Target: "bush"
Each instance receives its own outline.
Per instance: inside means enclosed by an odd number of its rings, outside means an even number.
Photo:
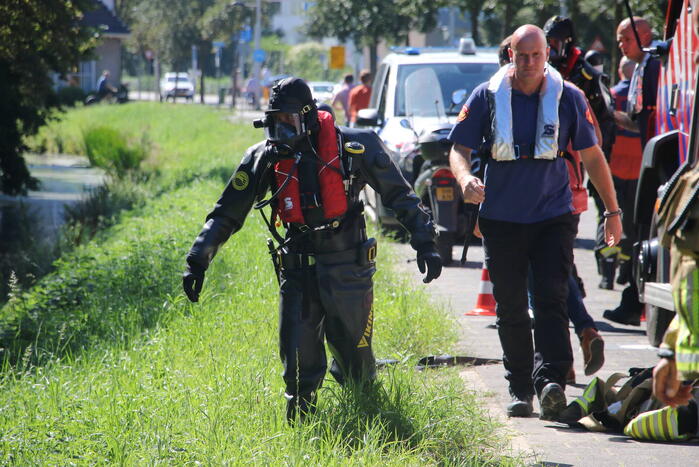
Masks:
[[[80,103],[84,102],[86,97],[86,93],[79,87],[75,86],[67,86],[59,89],[57,93],[58,102],[60,106],[74,107],[76,103],[80,102]]]
[[[105,184],[92,189],[86,198],[75,204],[64,206],[66,225],[63,229],[62,238],[68,248],[79,245],[93,238],[100,229],[106,228],[118,222],[121,212],[142,206],[149,197],[149,193],[145,179],[132,176],[128,176],[123,178],[109,181]]]
[[[83,142],[86,155],[93,166],[102,168],[109,174],[118,178],[122,178],[129,172],[139,169],[141,163],[147,156],[150,149],[150,144],[146,132],[136,144],[130,144],[126,137],[120,132],[110,127],[104,126],[96,126],[83,131]]]

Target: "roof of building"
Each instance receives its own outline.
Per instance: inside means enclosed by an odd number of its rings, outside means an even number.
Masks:
[[[102,36],[110,36],[123,37],[127,36],[130,32],[129,30],[116,15],[112,12],[99,0],[95,0],[95,9],[85,12],[81,24],[85,26],[99,29]]]

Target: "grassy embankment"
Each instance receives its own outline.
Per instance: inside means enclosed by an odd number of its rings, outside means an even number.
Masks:
[[[250,216],[243,230],[222,248],[208,273],[201,303],[189,304],[179,289],[183,258],[212,204],[245,148],[260,136],[252,130],[227,123],[223,113],[196,106],[131,104],[74,110],[42,133],[48,144],[59,134],[65,151],[79,150],[81,130],[93,124],[107,125],[138,138],[146,130],[156,152],[144,164],[149,173],[146,201],[60,260],[55,271],[28,291],[20,292],[0,311],[4,364],[0,378],[0,463],[21,465],[115,463],[133,465],[152,463],[363,465],[369,464],[410,465],[434,464],[455,465],[513,464],[518,461],[502,456],[506,445],[471,393],[465,390],[455,370],[419,373],[412,369],[417,357],[449,350],[455,343],[455,326],[445,311],[430,305],[424,291],[412,289],[408,281],[391,271],[391,246],[381,248],[375,294],[375,351],[379,357],[395,357],[404,363],[380,372],[380,388],[371,398],[344,390],[329,379],[321,391],[319,413],[306,424],[290,428],[283,418],[284,398],[277,351],[276,285],[264,243],[266,232],[258,215]]]

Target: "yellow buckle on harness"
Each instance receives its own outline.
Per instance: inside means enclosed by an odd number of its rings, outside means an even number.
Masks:
[[[367,258],[369,262],[374,262],[376,258],[377,254],[377,245],[373,245],[368,249],[367,254]]]
[[[312,109],[311,105],[306,104],[301,110],[301,113],[304,114],[305,114],[311,111]]]
[[[344,144],[344,149],[348,152],[356,155],[363,154],[365,151],[365,147],[361,143],[355,142],[348,142]]]

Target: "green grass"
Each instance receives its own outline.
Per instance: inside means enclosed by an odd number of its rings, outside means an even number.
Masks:
[[[206,214],[224,186],[218,171],[204,169],[195,179],[183,179],[166,189],[178,167],[196,171],[204,164],[232,169],[254,132],[225,123],[218,112],[188,108],[214,123],[208,133],[183,135],[180,149],[193,156],[184,162],[166,152],[178,146],[159,136],[165,131],[155,124],[150,127],[151,140],[161,148],[159,175],[150,180],[159,194],[121,217],[120,221],[60,260],[55,271],[30,290],[18,294],[0,311],[4,365],[0,378],[0,464],[19,465],[113,464],[132,465],[154,464],[353,465],[516,465],[520,461],[505,456],[507,442],[453,369],[418,372],[413,367],[420,356],[450,351],[456,345],[456,326],[446,310],[432,306],[424,287],[414,290],[407,279],[396,274],[390,265],[396,252],[383,241],[375,283],[375,352],[379,358],[396,358],[403,363],[381,371],[373,391],[358,391],[339,387],[329,376],[320,392],[318,413],[301,426],[289,427],[284,418],[283,385],[277,347],[277,287],[265,246],[266,231],[259,216],[251,215],[242,231],[225,243],[208,272],[200,304],[189,304],[180,290],[183,259]],[[217,141],[219,130],[228,138],[237,132],[249,134],[228,146],[230,159],[213,162],[193,153],[201,138]],[[99,122],[128,132],[135,114],[104,116]],[[79,122],[96,121],[90,111],[81,109],[67,116],[65,129],[79,129]],[[143,111],[166,122],[171,108],[144,105]],[[224,149],[211,146],[208,155],[214,159]]]

